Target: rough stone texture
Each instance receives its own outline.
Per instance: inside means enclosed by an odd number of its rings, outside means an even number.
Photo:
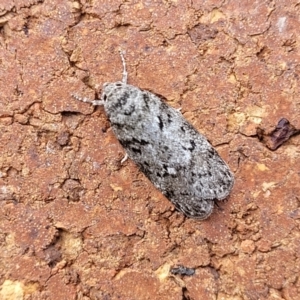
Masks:
[[[216,299],[220,300],[299,299],[300,245],[299,223],[300,219],[300,136],[293,136],[274,152],[270,151],[257,137],[257,127],[267,130],[274,127],[283,116],[296,128],[300,129],[300,104],[299,95],[300,55],[299,50],[300,6],[297,0],[260,1],[236,0],[184,1],[73,1],[50,0],[10,1],[0,0],[0,201],[0,299],[79,299],[173,299],[177,300]],[[186,219],[156,190],[130,160],[120,165],[124,152],[114,136],[102,109],[74,101],[70,95],[75,92],[91,98],[101,91],[102,83],[121,79],[121,62],[117,51],[121,48],[126,51],[130,83],[167,97],[169,105],[179,108],[188,120],[211,141],[235,173],[236,182],[231,196],[205,221]],[[177,264],[196,269],[195,276],[170,275],[170,269]]]

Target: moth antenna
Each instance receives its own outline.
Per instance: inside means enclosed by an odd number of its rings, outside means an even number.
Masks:
[[[120,52],[119,50],[122,62],[123,67],[122,80],[123,83],[127,84],[128,72],[127,74],[126,67],[126,62],[124,57],[125,51],[120,50]]]

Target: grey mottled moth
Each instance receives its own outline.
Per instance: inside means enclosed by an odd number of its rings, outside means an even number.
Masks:
[[[107,116],[111,123],[112,128],[117,138],[126,151],[127,155],[139,166],[141,170],[149,179],[175,206],[181,212],[188,217],[199,219],[206,219],[212,212],[215,200],[222,200],[228,196],[234,184],[234,178],[230,169],[203,135],[198,132],[182,115],[179,111],[169,106],[156,95],[150,92],[128,84],[125,60],[121,52],[123,67],[123,76],[122,81],[104,84],[101,100],[91,100],[73,95],[77,100],[103,106]]]

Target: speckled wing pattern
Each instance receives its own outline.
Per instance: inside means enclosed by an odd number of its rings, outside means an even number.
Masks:
[[[105,83],[102,96],[106,113],[111,123],[114,132],[130,158],[135,162],[149,179],[175,206],[179,210],[189,217],[200,219],[205,219],[211,214],[214,204],[214,200],[222,200],[228,196],[233,186],[234,178],[229,168],[204,136],[197,132],[191,124],[186,121],[180,112],[169,106],[154,94],[123,82]]]

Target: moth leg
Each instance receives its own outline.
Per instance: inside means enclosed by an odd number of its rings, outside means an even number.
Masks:
[[[126,152],[125,155],[121,161],[121,165],[122,164],[128,159],[128,155]]]
[[[121,58],[123,67],[122,79],[122,82],[125,84],[127,84],[128,72],[127,74],[126,67],[126,62],[124,56],[125,52],[121,50],[119,51],[120,53]]]
[[[85,97],[83,98],[75,94],[72,94],[72,95],[76,100],[81,101],[86,103],[90,103],[95,106],[102,105],[104,105],[104,101],[102,100],[92,100],[88,98]]]

